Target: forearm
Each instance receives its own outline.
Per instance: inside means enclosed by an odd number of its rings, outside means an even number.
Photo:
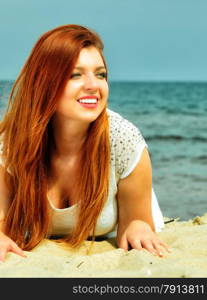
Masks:
[[[131,248],[140,250],[145,249],[154,254],[161,256],[163,247],[167,249],[165,244],[161,241],[159,239],[155,233],[155,228],[153,223],[152,210],[152,171],[149,156],[147,150],[145,149],[142,154],[141,159],[131,174],[125,178],[119,181],[117,194],[118,208],[118,220],[117,243],[120,248],[127,250]]]
[[[118,205],[119,209],[118,210],[118,224],[120,228],[126,228],[132,221],[137,220],[143,221],[150,225],[151,229],[155,232],[155,229],[152,216],[151,207],[151,200],[147,199],[145,202],[142,198],[139,203],[139,199],[138,197],[137,201],[130,201],[128,198],[128,201],[123,201],[119,198]]]
[[[0,219],[0,233],[5,233],[5,229],[4,231],[5,227],[4,229],[5,225],[4,227],[5,224],[4,219]]]
[[[9,177],[10,176],[0,164],[0,231],[4,232],[5,223],[5,219],[7,215],[11,202],[13,192],[12,191],[11,187],[9,186],[8,185],[5,179],[5,175],[6,173]]]

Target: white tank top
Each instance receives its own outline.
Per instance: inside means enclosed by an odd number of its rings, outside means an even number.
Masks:
[[[104,207],[98,219],[95,232],[95,236],[105,236],[112,232],[111,236],[115,235],[117,222],[117,201],[116,197],[118,180],[128,176],[133,170],[139,161],[143,150],[147,145],[138,128],[136,127],[130,122],[114,111],[107,109],[109,119],[110,133],[111,159],[111,164],[109,186],[109,195]],[[77,220],[77,206],[76,204],[70,207],[62,209],[55,208],[52,203],[50,203],[52,211],[52,223],[51,234],[56,235],[65,235],[69,233],[75,225]],[[152,211],[153,219],[156,231],[160,231],[164,226],[163,217],[154,191],[152,189]]]

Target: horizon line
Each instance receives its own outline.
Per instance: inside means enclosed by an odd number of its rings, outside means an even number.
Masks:
[[[189,79],[190,80],[186,79],[112,79],[107,82],[111,83],[124,83],[128,82],[133,83],[146,83],[144,82],[153,83],[189,83],[207,83],[207,79],[193,79],[195,80]],[[14,79],[1,79],[0,77],[0,82],[13,82],[16,80]]]

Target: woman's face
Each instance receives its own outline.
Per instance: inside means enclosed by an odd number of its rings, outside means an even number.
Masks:
[[[108,94],[108,84],[106,80],[106,69],[102,58],[98,50],[94,46],[90,46],[82,49],[80,53],[74,69],[72,73],[71,77],[66,84],[65,88],[61,97],[60,97],[58,106],[55,114],[58,118],[70,120],[79,121],[90,123],[97,119],[107,104]]]

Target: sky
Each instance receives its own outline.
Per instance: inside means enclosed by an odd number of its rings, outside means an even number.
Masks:
[[[109,80],[115,81],[207,81],[207,0],[89,0],[0,0],[0,80],[14,80],[18,75],[34,44],[43,33],[58,26],[66,24],[78,24],[86,26],[98,32],[104,43],[104,53],[109,71]]]

